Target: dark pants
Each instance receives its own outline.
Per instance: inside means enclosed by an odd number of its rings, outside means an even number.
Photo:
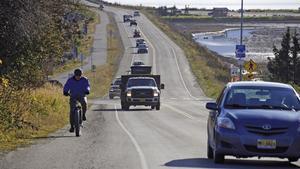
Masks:
[[[81,105],[83,114],[85,114],[87,110],[87,97],[80,97],[78,98],[70,97],[70,102],[69,100],[70,106],[70,125],[73,126],[74,126],[73,121],[74,110],[76,106],[77,100]]]

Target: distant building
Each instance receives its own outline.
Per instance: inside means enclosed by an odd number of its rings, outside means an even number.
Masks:
[[[213,10],[209,13],[208,14],[209,16],[218,17],[227,17],[229,9],[228,11],[228,8],[213,8]]]

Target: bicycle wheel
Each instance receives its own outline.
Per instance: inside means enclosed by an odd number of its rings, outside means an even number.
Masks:
[[[74,111],[74,119],[75,131],[76,137],[79,137],[80,135],[80,116],[81,112],[80,114],[80,109],[79,109],[76,107]]]

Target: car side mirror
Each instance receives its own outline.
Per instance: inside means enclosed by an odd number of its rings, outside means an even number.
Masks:
[[[166,88],[164,87],[166,86],[162,83],[160,87],[162,89]]]
[[[213,110],[218,110],[218,107],[216,103],[214,102],[208,102],[206,105],[206,109]]]

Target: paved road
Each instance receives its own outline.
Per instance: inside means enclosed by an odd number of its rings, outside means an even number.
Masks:
[[[91,66],[92,64],[97,66],[105,64],[107,59],[107,33],[106,28],[109,23],[109,19],[107,13],[102,11],[97,11],[98,14],[99,12],[101,23],[96,25],[94,36],[94,41],[93,46],[91,50],[91,56],[86,57],[86,58],[83,62],[85,63],[82,68],[84,72],[85,71],[91,70]],[[72,69],[71,71],[65,72],[55,77],[52,78],[58,80],[64,85],[68,78],[70,73],[73,73]]]
[[[88,120],[83,131],[83,137],[77,138],[67,132],[67,128],[63,129],[47,138],[42,138],[34,145],[8,154],[0,159],[0,168],[8,169],[20,168],[24,169],[57,168],[124,169],[174,169],[178,168],[182,169],[203,168],[244,168],[248,169],[267,168],[273,169],[280,168],[295,168],[299,163],[291,165],[284,161],[276,159],[258,160],[255,158],[248,160],[238,160],[234,158],[227,160],[225,165],[217,165],[206,158],[206,121],[208,113],[204,107],[205,103],[210,99],[204,96],[201,90],[195,81],[182,50],[175,44],[162,32],[155,27],[148,19],[143,16],[137,18],[139,27],[151,48],[149,54],[139,55],[135,54],[134,41],[132,37],[133,28],[126,24],[122,23],[122,15],[131,11],[106,7],[105,10],[114,12],[122,37],[122,41],[126,49],[118,71],[118,75],[124,74],[129,67],[133,60],[142,60],[153,66],[154,72],[162,75],[162,81],[166,84],[166,88],[163,92],[162,106],[160,111],[152,111],[144,107],[137,107],[127,111],[120,110],[120,102],[118,99],[110,100],[100,99],[93,102],[94,104],[88,113]]]

